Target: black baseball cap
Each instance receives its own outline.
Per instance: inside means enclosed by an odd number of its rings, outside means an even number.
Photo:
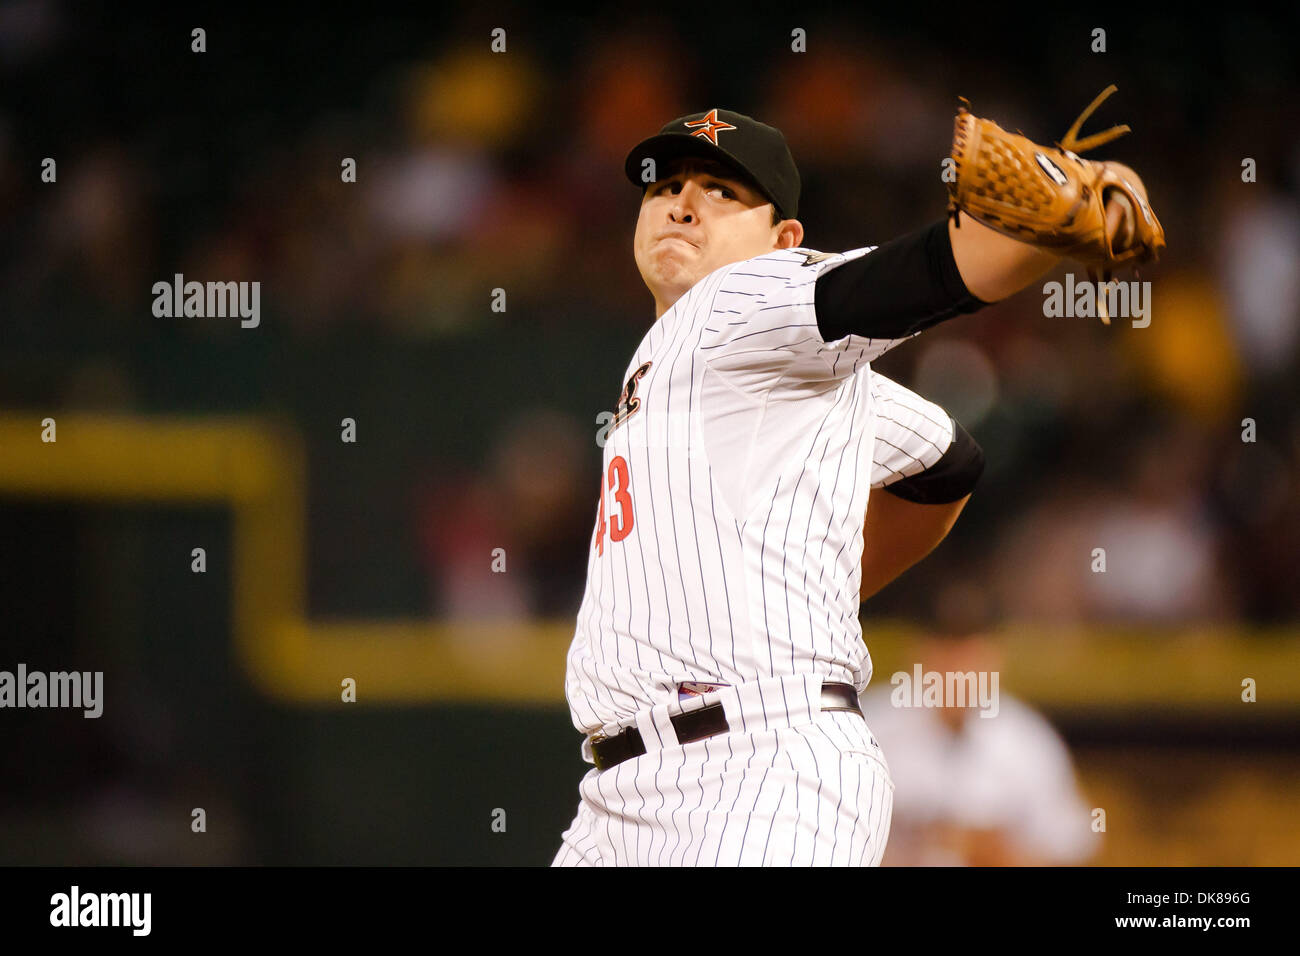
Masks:
[[[625,162],[625,173],[633,184],[643,188],[649,183],[642,179],[643,161],[648,158],[654,159],[656,173],[672,160],[689,156],[714,159],[734,169],[757,188],[774,206],[782,219],[796,217],[801,184],[798,171],[783,134],[779,130],[736,112],[717,108],[680,117],[665,125],[658,134],[643,141],[631,150]]]

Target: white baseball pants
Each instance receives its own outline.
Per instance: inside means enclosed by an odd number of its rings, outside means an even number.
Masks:
[[[662,705],[635,717],[648,752],[601,772],[592,768],[580,783],[580,805],[551,866],[875,866],[884,854],[892,816],[894,786],[883,754],[861,715],[846,711],[820,711],[820,678],[800,676],[770,679],[734,686],[685,702]],[[669,716],[717,701],[722,701],[731,732],[683,745],[677,742]]]

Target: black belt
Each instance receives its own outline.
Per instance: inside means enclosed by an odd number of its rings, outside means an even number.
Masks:
[[[674,716],[670,719],[679,743],[685,744],[728,732],[730,728],[721,703],[712,703],[696,710]],[[611,737],[593,736],[591,747],[596,768],[603,771],[629,759],[643,755],[647,752],[639,728],[632,726]],[[849,711],[861,714],[856,690],[851,685],[836,683],[824,683],[821,692],[821,711]]]

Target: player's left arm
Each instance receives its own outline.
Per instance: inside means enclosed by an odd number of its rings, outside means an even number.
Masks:
[[[971,294],[986,303],[996,302],[1011,296],[1032,284],[1055,267],[1061,258],[1049,251],[1002,234],[980,223],[963,212],[959,212],[947,223],[953,257],[964,284]],[[1116,250],[1126,249],[1135,237],[1136,212],[1123,194],[1115,193],[1106,205],[1107,231]],[[1124,175],[1143,199],[1148,199],[1145,186],[1136,172],[1129,167],[1112,161],[1108,164]]]
[[[1061,258],[1047,250],[1007,237],[971,218],[962,211],[948,222],[949,237],[954,261],[964,284],[971,294],[987,304],[1008,298],[1036,281],[1055,267]]]
[[[884,243],[869,253],[826,269],[815,278],[815,314],[821,335],[827,344],[849,335],[878,340],[891,340],[891,345],[958,315],[975,312],[992,303],[1008,297],[1034,283],[1061,260],[1055,254],[1004,235],[958,211],[956,219],[950,217]],[[1122,194],[1116,193],[1107,205],[1107,230],[1116,249],[1125,248],[1136,239],[1135,212]],[[1137,175],[1128,167],[1112,163],[1144,197],[1145,189]]]

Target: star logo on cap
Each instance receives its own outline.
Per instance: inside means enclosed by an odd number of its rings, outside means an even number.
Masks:
[[[716,107],[701,119],[696,121],[688,121],[684,124],[689,128],[695,128],[691,135],[707,138],[713,145],[718,146],[718,131],[736,129],[736,127],[718,119]]]

